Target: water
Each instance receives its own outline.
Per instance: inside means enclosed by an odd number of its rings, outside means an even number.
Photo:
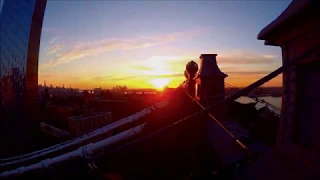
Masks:
[[[279,108],[280,109],[281,109],[282,99],[282,97],[274,97],[270,96],[267,96],[263,97],[259,97],[259,99],[262,99],[267,102]],[[244,96],[243,96],[239,98],[235,101],[242,103],[243,104],[253,103],[256,102],[252,99],[248,97]],[[265,104],[263,103],[257,103],[256,108],[259,109],[265,106]],[[280,113],[279,111],[278,113]]]

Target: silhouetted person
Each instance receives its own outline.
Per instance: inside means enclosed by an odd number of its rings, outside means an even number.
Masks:
[[[193,96],[195,96],[195,88],[196,82],[194,78],[195,78],[196,74],[198,71],[198,66],[196,62],[192,61],[191,60],[188,64],[187,62],[185,73],[186,78],[187,76],[187,89],[189,94]]]

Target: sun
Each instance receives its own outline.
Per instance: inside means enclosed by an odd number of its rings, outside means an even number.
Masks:
[[[152,79],[151,82],[153,86],[157,89],[165,89],[163,88],[169,84],[169,79],[162,78],[158,78],[156,79]]]

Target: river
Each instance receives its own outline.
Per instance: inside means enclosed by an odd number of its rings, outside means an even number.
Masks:
[[[282,99],[282,97],[275,97],[269,96],[265,96],[263,97],[259,97],[259,99],[262,99],[267,102],[279,108],[280,109],[281,109]],[[236,100],[236,101],[244,104],[256,102],[254,100],[248,97],[244,96],[243,96]],[[262,103],[257,103],[256,108],[258,109],[266,105]]]

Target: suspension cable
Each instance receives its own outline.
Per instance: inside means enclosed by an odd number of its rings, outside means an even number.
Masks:
[[[218,120],[211,114],[213,113],[207,112],[208,116],[212,119],[230,136],[235,140],[238,145],[240,145],[241,148],[245,150],[248,150],[247,146],[240,141],[240,140],[236,138],[234,134],[229,130]],[[197,99],[193,98],[190,94],[185,91],[186,95],[193,100],[200,106],[202,110],[205,110],[205,108]]]

